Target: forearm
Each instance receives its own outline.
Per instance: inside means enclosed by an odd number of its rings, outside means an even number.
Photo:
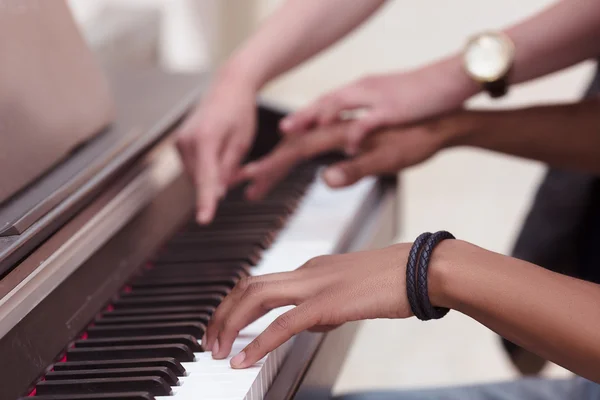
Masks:
[[[512,39],[516,45],[515,62],[511,77],[511,83],[519,83],[557,71],[587,59],[600,56],[600,2],[592,0],[563,0],[557,2],[543,11],[524,21],[509,28],[505,31]]]
[[[600,97],[581,102],[570,104],[534,107],[514,110],[494,111],[466,111],[448,117],[452,121],[449,145],[464,145],[477,147],[544,162],[553,166],[578,170],[600,174]]]
[[[600,56],[600,2],[591,0],[562,0],[523,21],[503,30],[515,43],[515,57],[513,67],[510,72],[509,84],[516,84],[531,80],[562,69],[591,58]],[[453,82],[453,89],[449,92],[454,98],[465,100],[481,91],[481,88],[470,79],[462,67],[462,52],[451,55],[441,61],[423,68],[431,71],[432,81],[435,81],[435,76],[443,76],[447,80]]]
[[[519,260],[487,251],[461,241],[444,241],[435,250],[430,269],[430,296],[434,305],[449,307],[470,316],[510,340],[586,378],[600,382],[600,345],[600,286],[558,274]]]
[[[287,0],[284,5],[271,16],[266,23],[237,50],[226,64],[225,68],[229,74],[237,75],[241,74],[258,89],[270,80],[304,61],[335,42],[364,21],[386,1],[384,0],[366,0],[350,4],[345,0]]]

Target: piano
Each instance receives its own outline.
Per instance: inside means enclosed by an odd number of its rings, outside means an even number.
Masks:
[[[194,222],[194,190],[181,165],[174,144],[176,127],[200,98],[210,76],[202,74],[171,74],[158,70],[129,70],[123,67],[103,66],[99,72],[73,61],[63,68],[79,68],[75,77],[90,80],[91,87],[105,80],[110,90],[90,93],[89,103],[103,105],[102,116],[112,115],[111,122],[33,179],[13,186],[18,188],[0,206],[0,400],[157,400],[328,399],[358,325],[354,322],[329,333],[302,332],[248,370],[231,370],[228,360],[215,360],[201,349],[201,338],[213,310],[243,276],[293,270],[315,256],[386,246],[395,236],[397,187],[395,178],[368,178],[347,189],[331,190],[320,180],[320,169],[337,156],[327,155],[298,166],[267,198],[258,202],[246,202],[239,187],[232,190],[220,204],[214,223],[201,227]],[[278,142],[277,124],[286,111],[259,99],[257,140],[248,158],[255,159],[270,151]],[[48,11],[60,16],[61,25],[68,12],[62,0],[30,0],[35,7],[18,9],[31,29],[49,29]],[[270,312],[241,332],[232,354],[250,342],[285,309]],[[79,33],[65,29],[55,38],[72,50],[74,41],[61,40],[60,34],[72,38]],[[73,70],[53,78],[52,85],[75,80]],[[81,52],[57,52],[46,57],[81,57]],[[48,132],[26,131],[44,141]],[[112,107],[99,97],[110,92]],[[74,104],[63,107],[67,117]],[[91,118],[90,126],[96,126],[100,118]]]

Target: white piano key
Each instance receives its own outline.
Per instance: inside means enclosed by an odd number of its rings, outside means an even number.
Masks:
[[[349,188],[333,190],[328,187],[318,178],[306,194],[297,210],[280,233],[272,247],[264,252],[260,264],[252,269],[253,276],[294,270],[313,257],[332,253],[348,228],[366,196],[375,183],[375,179],[366,179]],[[196,353],[194,362],[182,363],[188,374],[180,379],[180,385],[173,388],[173,395],[169,397],[157,397],[158,400],[262,400],[268,391],[279,370],[283,361],[293,342],[293,338],[248,369],[236,370],[230,367],[230,360],[264,330],[272,321],[292,307],[284,307],[269,312],[240,332],[240,336],[235,340],[231,355],[223,360],[214,360],[210,353]]]

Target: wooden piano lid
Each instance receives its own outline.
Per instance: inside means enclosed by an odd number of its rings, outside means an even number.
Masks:
[[[0,277],[9,270],[25,255],[46,238],[90,200],[98,195],[114,177],[126,170],[135,159],[148,150],[174,127],[199,98],[209,80],[207,74],[169,74],[157,69],[145,70],[120,69],[107,69],[107,75],[115,98],[116,110],[115,122],[102,133],[86,143],[61,162],[0,206]]]
[[[65,1],[27,0],[2,0],[0,10],[0,52],[2,59],[0,66],[0,205],[33,182],[64,158],[75,148],[101,132],[114,119],[114,107],[107,80],[79,32]]]

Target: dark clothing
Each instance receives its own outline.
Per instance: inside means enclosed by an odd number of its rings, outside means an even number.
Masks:
[[[600,283],[600,252],[596,250],[600,239],[600,178],[590,174],[550,168],[539,188],[531,208],[513,249],[513,256],[533,263],[554,271],[567,274]],[[587,92],[586,97],[600,94],[600,65],[595,77]]]

